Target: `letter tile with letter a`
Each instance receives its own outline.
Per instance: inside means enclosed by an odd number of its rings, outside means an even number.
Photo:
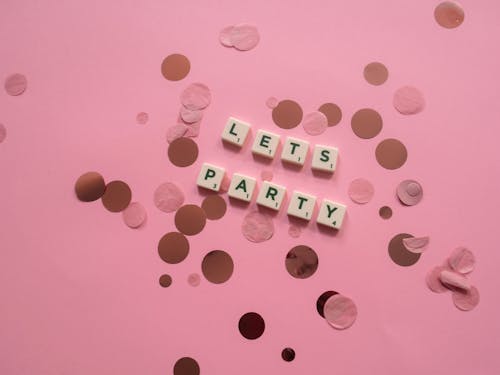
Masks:
[[[231,180],[230,186],[228,191],[228,195],[232,198],[238,199],[246,202],[250,202],[256,185],[256,179],[251,177],[236,173],[234,173]]]

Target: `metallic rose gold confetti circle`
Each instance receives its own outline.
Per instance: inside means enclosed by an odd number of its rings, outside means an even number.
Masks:
[[[125,224],[129,227],[134,229],[139,227],[143,225],[146,220],[147,216],[146,210],[143,205],[138,202],[132,202],[122,213],[122,217]]]
[[[372,62],[365,66],[363,73],[365,80],[369,83],[373,85],[377,86],[381,85],[387,81],[388,77],[388,71],[384,64],[377,62]]]
[[[80,201],[87,202],[95,201],[101,198],[105,191],[106,187],[104,179],[99,173],[95,172],[87,172],[79,177],[75,184],[75,192],[77,197]]]
[[[199,375],[200,373],[200,368],[197,362],[197,361],[192,358],[188,357],[184,357],[182,358],[181,358],[176,362],[174,366],[173,373],[175,375]]]
[[[232,41],[231,38],[231,33],[234,27],[235,26],[227,26],[220,31],[219,36],[219,40],[221,44],[227,47],[233,47]]]
[[[301,234],[301,227],[293,224],[292,223],[289,227],[288,232],[289,236],[293,238],[299,238]]]
[[[311,277],[316,271],[318,267],[318,257],[315,251],[311,248],[307,246],[303,245],[298,245],[291,249],[287,254],[285,261],[285,266],[289,274],[294,278],[303,279]]]
[[[328,299],[325,304],[324,309],[325,320],[333,327],[337,329],[346,329],[352,326],[355,321],[357,317],[357,308],[354,302],[349,298],[340,294],[335,294]]]
[[[348,194],[351,200],[356,203],[361,204],[365,204],[369,202],[373,198],[374,194],[374,188],[370,181],[362,178],[359,178],[352,181],[349,186],[348,190]]]
[[[245,338],[250,340],[254,340],[262,336],[265,330],[265,322],[261,315],[255,312],[248,312],[241,317],[239,321],[238,327],[241,334]]]
[[[159,284],[164,288],[169,287],[172,283],[172,278],[171,276],[167,274],[163,274],[159,279]]]
[[[136,115],[136,120],[137,124],[142,125],[144,125],[148,123],[149,117],[148,113],[144,112],[141,112]]]
[[[397,169],[404,165],[406,161],[408,156],[406,148],[402,142],[396,139],[385,139],[379,143],[376,149],[375,153],[377,162],[384,168],[391,170]]]
[[[220,195],[214,195],[210,195],[205,198],[202,203],[201,207],[205,211],[207,219],[212,220],[217,220],[223,217],[226,212],[227,207],[226,202]]]
[[[320,111],[315,111],[317,112],[312,112],[305,115],[302,124],[304,129],[307,134],[312,135],[319,135],[323,133],[327,129],[328,125],[328,120],[326,116]]]
[[[420,259],[421,253],[414,253],[407,250],[403,243],[403,239],[413,237],[411,234],[402,233],[393,237],[389,243],[388,248],[389,255],[395,264],[405,267],[410,266],[416,263]]]
[[[452,253],[448,259],[448,263],[452,269],[462,274],[466,274],[472,272],[474,268],[475,264],[475,256],[471,251],[464,247],[457,247]]]
[[[7,135],[7,131],[6,127],[2,124],[0,122],[0,143],[1,143],[5,140]]]
[[[234,264],[232,259],[230,255],[224,251],[220,250],[213,250],[206,254],[202,262],[202,272],[206,279],[210,282],[216,284],[220,284],[225,282],[229,280],[232,275],[234,268]]]
[[[175,225],[178,230],[183,233],[187,235],[195,235],[201,232],[205,226],[206,222],[206,214],[204,210],[200,207],[192,204],[188,204],[183,206],[178,209],[175,215]]]
[[[271,216],[261,213],[258,211],[254,211],[247,214],[244,219],[242,225],[241,229],[243,234],[246,239],[252,242],[259,243],[268,240],[273,236],[274,232],[274,224]]]
[[[292,100],[281,100],[278,104],[272,111],[272,117],[275,124],[279,127],[285,129],[289,129],[294,128],[299,125],[302,120],[303,114],[302,109],[298,103]]]
[[[432,269],[427,273],[425,281],[426,281],[426,284],[430,290],[436,293],[443,293],[449,291],[449,289],[441,282],[440,277],[442,271],[447,269],[445,267],[441,266],[437,266]]]
[[[189,59],[185,56],[181,54],[171,54],[164,59],[161,65],[161,71],[163,76],[168,80],[173,81],[177,81],[181,80],[186,77],[190,70],[190,63]]]
[[[319,107],[318,111],[323,113],[327,118],[329,127],[339,124],[342,118],[342,112],[339,106],[333,103],[325,103]]]
[[[183,106],[189,110],[195,111],[196,110],[201,110],[207,107],[211,102],[211,93],[209,88],[205,85],[201,83],[193,83],[188,86],[181,94],[180,99]]]
[[[417,181],[413,180],[404,180],[398,185],[397,190],[397,195],[400,201],[404,204],[408,206],[412,206],[418,204],[421,200],[423,196],[423,189],[421,185]]]
[[[278,104],[279,103],[277,98],[273,97],[269,97],[266,101],[266,106],[271,109],[274,109]]]
[[[387,206],[382,206],[379,210],[379,215],[381,218],[386,220],[391,218],[393,213],[391,207]]]
[[[18,96],[24,93],[27,87],[27,80],[25,76],[21,74],[17,73],[11,75],[6,78],[4,85],[4,87],[7,93],[8,94],[12,96]]]
[[[256,47],[260,40],[260,36],[258,31],[256,27],[252,25],[246,24],[240,24],[233,27],[230,32],[230,42],[232,46],[241,51],[247,51],[252,49]]]
[[[422,93],[416,88],[411,86],[405,86],[398,89],[395,93],[393,99],[393,105],[397,111],[404,115],[411,115],[416,114],[420,112],[424,109],[425,105],[425,100]]]
[[[201,121],[201,120],[203,116],[203,111],[201,110],[191,110],[181,105],[180,116],[182,120],[182,121],[188,124],[196,123],[197,122]]]
[[[284,361],[289,362],[293,361],[295,358],[295,351],[291,348],[284,348],[282,351],[281,356]]]
[[[201,280],[200,275],[196,273],[195,273],[188,275],[188,280],[187,280],[189,285],[195,287],[196,287],[200,284]]]
[[[334,291],[327,291],[323,293],[318,298],[316,303],[316,307],[319,315],[323,318],[325,318],[324,313],[324,307],[326,303],[327,300],[332,296],[338,294],[338,292]]]
[[[103,204],[106,209],[111,212],[120,212],[126,209],[130,203],[132,197],[132,193],[129,187],[125,182],[121,181],[112,181],[106,185],[105,191],[101,199]]]
[[[178,186],[170,182],[167,182],[162,184],[155,190],[154,195],[154,203],[157,208],[162,211],[168,213],[173,212],[180,208],[184,202],[185,198],[183,193]]]
[[[176,232],[169,232],[163,236],[160,240],[158,244],[158,253],[161,259],[165,262],[171,264],[177,264],[183,261],[188,255],[190,246],[188,240],[182,233]]]
[[[197,160],[198,154],[198,147],[196,143],[192,139],[185,137],[180,138],[176,139],[169,144],[168,151],[168,157],[172,164],[178,167],[186,167],[191,165]]]
[[[352,116],[351,121],[351,126],[354,133],[359,137],[363,139],[369,139],[373,138],[379,134],[383,126],[383,122],[382,118],[378,112],[372,109],[368,108],[363,109],[359,110]]]
[[[435,21],[441,26],[448,29],[455,28],[459,26],[463,23],[465,16],[464,11],[461,6],[456,3],[449,1],[445,1],[436,6],[434,13]]]
[[[480,301],[480,297],[478,289],[475,287],[473,285],[469,291],[460,290],[458,289],[453,291],[452,298],[454,303],[457,308],[463,311],[469,311],[473,309],[478,305]]]

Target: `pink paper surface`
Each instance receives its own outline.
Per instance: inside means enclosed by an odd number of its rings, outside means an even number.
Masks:
[[[500,44],[499,1],[462,0],[466,21],[453,31],[440,27],[432,16],[438,1],[288,1],[271,0],[250,2],[218,1],[60,1],[0,1],[0,77],[22,72],[28,79],[29,89],[17,98],[0,91],[0,119],[9,136],[0,146],[0,170],[2,174],[0,250],[0,371],[1,375],[62,374],[171,374],[174,363],[184,355],[197,359],[203,374],[276,374],[495,375],[500,373],[500,300],[498,296],[500,254],[497,241],[500,177],[498,84],[500,80]],[[167,265],[158,256],[156,246],[162,235],[175,229],[173,216],[155,208],[153,190],[166,180],[180,185],[188,203],[201,204],[203,197],[194,183],[203,161],[258,178],[262,169],[273,169],[275,183],[349,205],[341,232],[334,236],[311,222],[296,240],[288,235],[289,221],[283,209],[274,219],[275,232],[271,240],[258,244],[247,241],[240,231],[242,220],[252,208],[230,203],[223,219],[208,223],[201,234],[189,238],[190,254],[179,265]],[[250,142],[259,128],[339,148],[339,165],[330,180],[312,174],[308,162],[302,171],[284,167],[277,157],[270,166],[252,158],[248,146],[238,153],[223,146],[219,136],[230,115],[253,124]],[[172,167],[167,158],[166,130],[177,120],[182,90],[195,81],[207,84],[213,100],[204,113],[198,160],[189,168]],[[430,292],[424,282],[427,271],[443,261],[457,245],[472,249],[478,262],[470,280],[481,292],[481,303],[471,312],[458,311],[446,296]],[[100,202],[78,202],[72,188],[77,177],[89,170],[99,171],[107,181],[122,179],[130,185],[134,200],[142,203],[149,215],[145,226],[131,231],[118,215],[106,211]],[[327,102],[336,102],[342,108],[343,120],[320,136],[308,136],[300,125],[288,131],[275,127],[265,101],[270,96],[295,99],[307,114]],[[350,296],[359,310],[355,325],[344,331],[332,330],[316,312],[316,298],[328,289]],[[422,234],[433,238],[429,250],[411,267],[399,267],[388,258],[387,243],[398,233]],[[194,289],[186,280],[191,273],[200,273],[203,256],[215,248],[229,252],[235,264],[233,276],[226,284],[216,285],[204,280]],[[217,38],[222,27],[245,22],[257,25],[261,37],[258,47],[246,53],[223,47]],[[292,247],[302,244],[312,247],[320,257],[317,273],[305,280],[293,279],[284,268],[285,256]],[[367,107],[378,110],[385,122],[380,136],[362,141],[352,134],[350,118],[356,110]],[[398,170],[380,168],[373,153],[383,138],[399,138],[408,149],[408,161]],[[393,92],[406,84],[418,87],[425,97],[426,109],[413,116],[403,116],[392,107]],[[188,56],[192,69],[184,81],[165,81],[159,68],[163,59],[174,52]],[[404,179],[417,179],[425,188],[425,196],[417,206],[403,207],[395,198],[395,186]],[[267,327],[263,337],[249,343],[238,331],[238,319],[250,310],[261,314]],[[361,175],[373,182],[377,195],[366,205],[349,204],[348,183]],[[389,69],[389,81],[377,88],[363,79],[363,67],[371,61],[382,61]],[[288,364],[279,355],[285,346],[295,349],[296,359]],[[385,222],[377,216],[382,205],[392,206],[394,216]],[[173,277],[172,286],[163,289],[157,281],[164,272]],[[150,115],[147,125],[136,125],[136,113],[144,111]]]

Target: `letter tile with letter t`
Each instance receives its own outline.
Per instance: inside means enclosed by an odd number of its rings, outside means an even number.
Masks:
[[[252,153],[268,158],[273,159],[278,148],[280,140],[280,136],[276,134],[262,130],[258,130],[252,148]]]
[[[238,199],[246,202],[250,202],[256,185],[256,179],[251,177],[236,173],[234,173],[231,180],[230,186],[228,191],[228,195],[232,198]]]
[[[312,164],[311,166],[313,170],[316,170],[333,173],[335,171],[337,162],[338,154],[338,149],[334,147],[327,146],[321,145],[315,145],[313,153]]]
[[[346,212],[347,207],[341,204],[325,199],[322,202],[316,221],[320,224],[336,229],[340,229]]]
[[[299,165],[304,165],[307,155],[309,147],[309,143],[306,141],[291,137],[287,137],[283,147],[283,150],[281,155],[281,159],[287,162]]]
[[[237,146],[242,147],[246,139],[250,129],[251,125],[247,123],[232,117],[230,117],[227,122],[225,126],[223,131],[222,136],[223,141],[233,144]]]
[[[309,195],[298,191],[294,191],[290,200],[287,212],[288,215],[297,217],[302,219],[309,220],[312,218],[316,200],[316,196]]]
[[[202,167],[197,180],[197,185],[204,188],[218,192],[221,186],[221,184],[225,174],[225,169],[220,167],[215,166],[208,163],[203,163]]]
[[[281,186],[267,181],[263,181],[259,194],[257,198],[257,204],[274,210],[279,211],[280,207],[284,200],[286,195],[286,187]]]

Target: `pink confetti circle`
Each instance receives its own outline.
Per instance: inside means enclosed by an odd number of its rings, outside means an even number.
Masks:
[[[237,49],[241,51],[247,51],[252,49],[256,47],[260,40],[260,36],[258,31],[256,27],[252,25],[246,24],[240,24],[233,27],[230,33],[230,43]]]
[[[403,244],[408,251],[415,253],[420,253],[424,252],[429,242],[429,237],[411,237],[407,238],[403,238]]]
[[[472,272],[474,268],[475,264],[475,256],[471,251],[464,247],[457,247],[452,253],[448,259],[448,263],[452,269],[462,274],[466,274]]]
[[[186,109],[193,110],[200,110],[206,108],[211,102],[211,93],[208,87],[201,83],[193,83],[186,88],[181,94],[180,99],[182,104]]]
[[[420,202],[423,197],[423,189],[421,185],[417,181],[411,180],[404,180],[398,185],[397,190],[397,195],[400,201],[407,206],[411,206],[415,205]]]
[[[17,73],[11,75],[6,78],[4,86],[7,93],[12,96],[18,96],[24,93],[27,87],[27,80],[25,76],[21,74]]]
[[[200,132],[200,127],[201,123],[200,121],[192,124],[188,124],[187,127],[186,133],[183,135],[186,137],[192,137],[190,138],[196,137],[198,136]]]
[[[180,123],[171,126],[167,129],[166,138],[167,142],[170,143],[179,138],[183,137],[186,133],[188,131],[188,127],[185,125]]]
[[[443,284],[447,286],[451,287],[451,289],[456,289],[456,288],[464,290],[470,290],[471,286],[469,280],[461,274],[448,270],[442,270],[440,275],[440,279]]]
[[[425,105],[425,100],[422,93],[416,88],[411,86],[404,86],[397,90],[394,95],[393,100],[393,104],[397,111],[405,115],[409,115],[416,114],[420,112],[424,109]]]
[[[263,170],[261,173],[261,180],[264,181],[270,181],[272,180],[274,175],[273,176],[273,171],[269,170]]]
[[[122,217],[125,224],[131,228],[137,228],[141,226],[146,221],[147,215],[145,208],[141,204],[137,202],[132,202],[122,213]]]
[[[344,329],[349,328],[353,324],[356,319],[357,315],[357,308],[353,301],[347,297],[340,294],[335,294],[329,298],[326,302],[324,306],[324,315],[327,322],[333,327],[337,329]]]
[[[480,301],[480,297],[478,289],[473,286],[468,291],[462,290],[454,290],[452,296],[453,302],[457,308],[463,311],[469,311],[473,309],[478,305]]]
[[[7,135],[7,131],[6,127],[2,124],[0,122],[0,143],[1,143],[5,140]]]
[[[191,110],[182,106],[180,112],[180,116],[182,120],[186,123],[190,124],[198,122],[202,119],[203,115],[203,111],[201,110]]]
[[[293,224],[292,223],[289,227],[288,232],[289,236],[293,238],[299,238],[301,234],[301,227]]]
[[[273,97],[269,97],[266,101],[266,106],[271,109],[273,109],[278,106],[279,102],[277,98]]]
[[[196,273],[193,273],[188,276],[188,280],[187,280],[189,285],[195,287],[196,287],[200,284],[201,280],[201,279],[200,275]]]
[[[141,125],[145,125],[148,121],[149,120],[149,116],[148,113],[144,112],[141,112],[136,115],[136,120],[137,124]]]
[[[363,204],[367,203],[373,198],[374,194],[374,188],[370,181],[362,178],[359,178],[352,181],[349,186],[348,190],[348,194],[351,200],[356,203]]]
[[[220,31],[219,36],[219,40],[221,44],[227,47],[233,47],[232,41],[231,38],[231,33],[234,27],[235,26],[227,26]]]
[[[243,235],[245,236],[245,238],[252,242],[259,243],[268,240],[273,236],[274,232],[274,224],[272,219],[269,215],[263,214],[257,211],[254,211],[247,214],[244,219],[241,227]]]
[[[315,136],[315,135],[319,135],[323,133],[327,129],[328,125],[328,119],[322,112],[316,111],[306,114],[304,117],[302,125],[307,134]]]
[[[429,289],[434,292],[437,293],[441,293],[445,292],[449,290],[441,281],[440,279],[441,273],[442,271],[447,269],[448,268],[441,266],[437,266],[439,267],[435,267],[427,273],[426,278],[426,283]]]
[[[185,198],[183,192],[175,184],[168,182],[162,184],[155,190],[154,195],[154,200],[155,206],[159,209],[164,212],[170,213],[175,211],[183,205]]]

